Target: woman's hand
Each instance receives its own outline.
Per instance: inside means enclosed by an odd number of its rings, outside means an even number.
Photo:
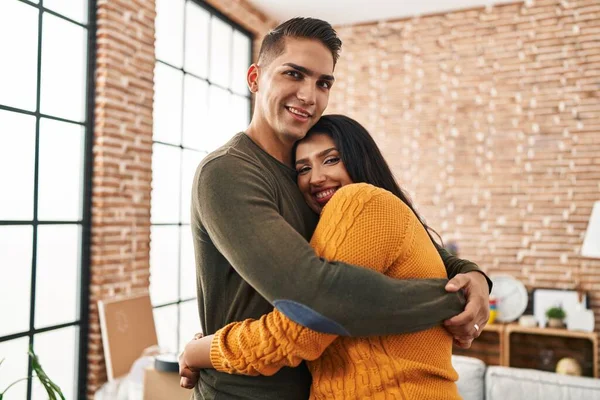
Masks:
[[[188,366],[185,361],[185,349],[179,356],[179,364],[180,382],[180,386],[187,389],[193,389],[196,385],[199,379],[199,373],[197,369],[193,369]],[[203,337],[203,333],[196,333],[193,340],[197,340]]]
[[[199,374],[198,370],[194,370],[187,365],[184,361],[185,357],[183,351],[179,356],[179,366],[180,382],[180,386],[187,389],[193,389],[196,385],[199,379]]]

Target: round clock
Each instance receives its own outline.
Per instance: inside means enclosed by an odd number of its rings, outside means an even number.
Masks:
[[[523,283],[509,275],[497,275],[489,277],[493,283],[493,288],[490,296],[496,297],[497,303],[497,313],[496,320],[505,323],[514,321],[520,317],[526,309],[528,302],[528,293]]]

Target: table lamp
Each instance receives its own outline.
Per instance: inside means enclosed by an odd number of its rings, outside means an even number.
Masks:
[[[581,256],[587,258],[600,259],[600,201],[596,201],[594,205],[592,211],[581,250]],[[572,312],[567,315],[567,328],[570,330],[577,330],[589,332],[593,332],[594,328],[594,315],[592,310],[586,309],[584,305],[580,303],[576,311]]]

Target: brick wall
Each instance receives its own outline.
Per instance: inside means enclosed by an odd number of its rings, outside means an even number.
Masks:
[[[90,397],[106,379],[106,373],[96,304],[98,300],[124,294],[148,291],[149,274],[150,202],[151,177],[153,72],[154,66],[154,24],[155,14],[153,1],[97,0],[97,45],[96,76],[95,133],[93,152],[94,160],[92,203],[92,234],[91,257],[90,318],[88,362],[88,393]]]
[[[541,1],[389,22],[338,28],[345,43],[329,111],[346,113],[360,120],[373,132],[404,187],[408,188],[425,217],[448,240],[457,240],[462,256],[478,261],[488,272],[506,271],[522,279],[526,284],[553,287],[571,287],[576,279],[590,292],[592,305],[600,322],[600,262],[577,257],[593,201],[600,199],[600,72],[600,7],[595,0],[579,1]],[[135,292],[147,292],[149,280],[149,251],[155,0],[97,0],[97,54],[91,270],[88,391],[90,396],[106,379],[96,305],[98,299]],[[276,23],[239,0],[206,1],[256,35],[255,55],[263,34]]]
[[[600,260],[583,259],[578,255],[594,200],[600,200],[600,4],[597,0],[565,1],[547,0],[513,4],[393,21],[336,28],[344,43],[328,111],[348,114],[362,122],[373,133],[402,186],[408,190],[422,214],[446,241],[453,240],[458,243],[461,256],[476,261],[489,273],[509,273],[531,287],[573,288],[578,281],[591,296],[591,304],[596,316],[596,330],[600,331]]]
[[[94,393],[107,379],[96,304],[98,300],[131,293],[148,293],[149,283],[150,211],[152,139],[153,75],[155,60],[154,46],[155,0],[97,0],[97,40],[94,160],[92,203],[90,318],[88,365],[88,398],[92,398]],[[211,1],[210,4],[260,38],[274,23],[242,1]]]

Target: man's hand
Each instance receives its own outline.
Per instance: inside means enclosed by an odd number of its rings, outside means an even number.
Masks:
[[[462,289],[465,295],[467,302],[463,312],[444,322],[445,328],[453,335],[455,344],[460,347],[465,349],[470,348],[473,340],[478,337],[485,326],[489,318],[489,287],[484,275],[475,271],[464,274],[459,274],[449,281],[445,288],[449,292],[455,292]]]
[[[184,361],[185,359],[183,351],[179,356],[179,366],[180,382],[180,386],[187,389],[193,389],[196,385],[199,379],[199,373],[197,370],[193,370],[186,365]],[[197,340],[203,337],[203,333],[196,333],[193,340]]]

